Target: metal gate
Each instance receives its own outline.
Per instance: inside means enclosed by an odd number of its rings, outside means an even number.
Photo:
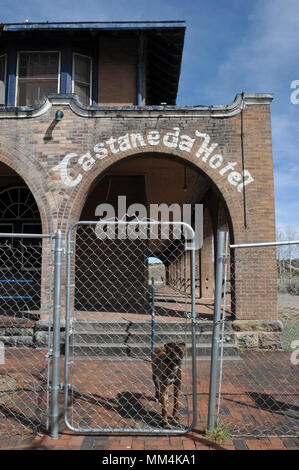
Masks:
[[[196,379],[195,278],[193,232],[191,227],[183,223],[104,221],[80,221],[69,227],[67,238],[65,361],[64,378],[64,423],[71,431],[85,433],[184,433],[192,429],[196,421]],[[166,407],[167,419],[165,410],[162,417],[162,401]]]

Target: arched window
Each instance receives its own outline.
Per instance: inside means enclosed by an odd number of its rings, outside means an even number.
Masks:
[[[37,205],[35,200],[29,188],[25,186],[12,186],[5,189],[0,192],[0,231],[3,233],[31,233],[35,234],[42,233],[41,222]],[[0,246],[10,246],[13,250],[14,254],[18,253],[17,256],[9,257],[7,249],[4,254],[7,258],[6,263],[2,262],[1,271],[28,270],[30,271],[39,270],[41,265],[41,244],[40,240],[32,238],[0,238]]]
[[[25,186],[15,186],[4,189],[0,193],[0,219],[9,219],[13,220],[26,221],[29,219],[39,219],[39,211],[33,196],[30,190]]]

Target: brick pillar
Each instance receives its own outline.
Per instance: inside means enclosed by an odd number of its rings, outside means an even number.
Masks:
[[[226,232],[228,235],[228,239],[227,252],[228,256],[226,261],[227,265],[226,270],[226,311],[228,315],[231,311],[232,313],[231,296],[231,259],[229,246],[231,241],[230,240],[229,226],[227,221],[227,217],[225,209],[223,204],[220,200],[218,210],[217,231]],[[225,247],[226,250],[226,244]]]
[[[53,239],[53,244],[51,247],[51,240],[44,238],[42,241],[42,251],[41,280],[40,295],[41,293],[40,302],[40,318],[46,320],[48,319],[49,315],[49,306],[52,305],[54,300],[52,296],[53,292],[54,283],[54,251],[50,250],[55,247],[55,242]],[[52,276],[52,291],[50,291],[50,276]]]
[[[277,307],[277,271],[275,247],[263,247],[259,248],[237,248],[232,251],[232,308],[238,320],[269,320],[278,318]]]
[[[170,281],[170,266],[165,264],[165,284],[168,285],[169,285]]]
[[[214,294],[214,262],[212,258],[213,254],[213,234],[211,217],[209,208],[205,208],[203,215],[203,242],[201,250],[201,298],[212,298]]]

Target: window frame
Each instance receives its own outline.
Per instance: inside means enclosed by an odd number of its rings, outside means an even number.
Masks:
[[[89,59],[90,63],[90,74],[89,89],[90,95],[89,99],[89,103],[88,107],[92,105],[92,94],[93,86],[92,88],[93,70],[93,60],[91,56],[83,54],[77,52],[73,52],[72,57],[72,93],[75,93],[74,89],[75,87],[75,56],[78,56],[83,57]],[[84,107],[84,103],[79,103],[82,104]]]
[[[7,76],[7,53],[3,53],[1,54],[0,55],[0,60],[3,56],[5,58],[4,73],[4,102],[2,105],[0,102],[0,106],[5,106],[6,104],[6,94]]]
[[[18,94],[19,74],[19,70],[20,54],[25,53],[31,54],[52,53],[57,53],[58,55],[58,66],[57,79],[58,77],[57,84],[57,94],[58,94],[60,90],[61,72],[61,51],[59,50],[18,50],[17,53],[16,74],[15,96],[15,106],[17,107],[22,105],[18,105]],[[32,105],[28,105],[30,106],[34,106],[33,103]]]

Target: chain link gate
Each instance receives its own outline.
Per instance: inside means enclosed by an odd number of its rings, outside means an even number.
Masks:
[[[54,234],[20,233],[0,233],[0,412],[0,435],[7,437],[18,434],[26,434],[49,431],[51,413],[50,412],[51,400],[50,393],[52,336],[51,332],[52,318],[53,286],[53,274]]]
[[[298,419],[299,376],[298,372],[299,318],[299,297],[294,294],[289,308],[280,303],[281,297],[278,290],[279,263],[287,261],[279,256],[277,250],[281,247],[293,246],[299,248],[299,241],[275,242],[238,245],[220,244],[217,259],[217,265],[220,270],[220,286],[214,300],[219,297],[219,314],[216,320],[218,328],[214,336],[215,342],[219,344],[219,366],[214,368],[214,385],[209,424],[210,431],[216,423],[224,425],[232,436],[254,437],[258,438],[274,436],[281,437],[297,437],[299,432]],[[246,320],[234,321],[233,325],[240,351],[240,357],[235,361],[223,361],[223,347],[227,334],[224,328],[226,318],[233,310]],[[264,272],[273,272],[273,277],[265,283]],[[259,313],[259,317],[251,321],[252,313]],[[247,273],[254,272],[254,279],[249,280]],[[238,275],[241,271],[246,274],[243,278]],[[261,299],[255,307],[255,298]],[[213,355],[218,358],[218,348]],[[278,314],[276,305],[278,291]],[[216,391],[217,377],[218,386]]]
[[[111,221],[107,222],[77,222],[69,228],[67,239],[66,307],[65,361],[64,382],[64,419],[66,427],[75,432],[88,433],[184,433],[192,429],[196,421],[196,358],[194,249],[186,249],[186,232],[193,234],[192,228],[183,223],[164,223],[146,221],[138,222]],[[158,400],[154,382],[152,364],[155,360],[154,380],[159,380],[160,400]],[[166,402],[168,421],[162,419],[162,395]],[[174,380],[175,384],[168,395],[168,384]],[[107,237],[102,236],[105,228]],[[166,395],[161,391],[164,386]]]

